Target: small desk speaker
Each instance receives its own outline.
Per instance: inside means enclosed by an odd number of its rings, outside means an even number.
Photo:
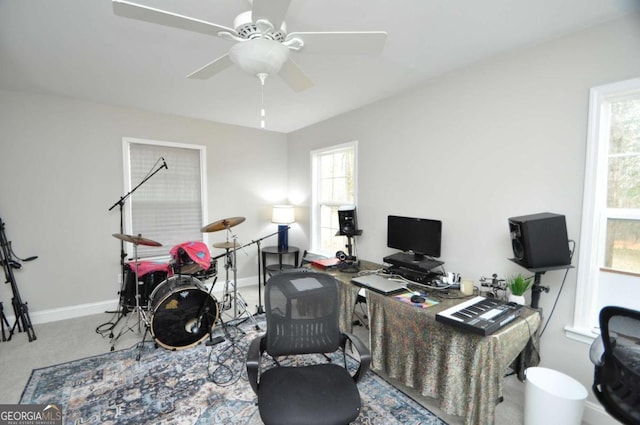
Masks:
[[[566,225],[565,216],[547,212],[517,217],[508,218],[515,263],[529,269],[533,269],[566,265],[570,265],[571,261]]]
[[[342,236],[353,236],[357,234],[358,230],[356,214],[355,206],[345,206],[338,209],[339,229],[339,234]]]

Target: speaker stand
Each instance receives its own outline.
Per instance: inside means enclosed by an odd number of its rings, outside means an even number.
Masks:
[[[360,263],[357,259],[357,257],[354,253],[354,245],[352,241],[355,235],[356,236],[362,235],[363,231],[361,230],[356,230],[358,231],[350,232],[347,234],[343,234],[342,232],[338,231],[335,236],[346,236],[347,240],[347,244],[345,246],[347,250],[346,258],[339,263],[338,268],[341,272],[348,273],[356,273],[360,271],[359,267]]]
[[[541,285],[541,276],[546,272],[542,271],[543,272],[535,272],[534,277],[534,282],[531,288],[531,308],[538,309],[539,305],[540,294],[543,292],[548,293],[550,289],[548,286]]]
[[[554,266],[550,266],[542,268],[526,268],[530,272],[534,273],[534,282],[531,288],[531,308],[538,309],[539,305],[540,294],[543,292],[548,293],[551,289],[547,286],[543,286],[541,283],[541,278],[543,274],[548,271],[557,270],[563,270],[573,268],[575,267],[569,264],[569,265]],[[522,267],[524,267],[514,258],[508,259]]]

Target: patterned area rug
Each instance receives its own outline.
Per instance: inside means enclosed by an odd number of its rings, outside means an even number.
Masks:
[[[249,342],[258,334],[249,321],[236,327],[229,327],[225,330],[216,328],[214,334],[225,336],[225,341],[212,347],[203,344],[187,349],[175,351],[155,347],[153,343],[147,343],[141,351],[135,346],[127,349],[44,368],[34,370],[23,392],[20,404],[56,404],[65,410],[63,424],[236,424],[255,425],[262,424],[256,404],[256,398],[247,380],[244,362]],[[420,424],[447,425],[441,419],[375,374],[370,370],[358,386],[362,397],[363,409],[355,424]],[[356,368],[356,362],[348,356],[349,368]],[[265,329],[264,318],[260,319],[261,328]],[[338,356],[335,361],[342,361],[342,356]],[[323,360],[309,358],[304,361]],[[140,352],[141,360],[135,361]]]

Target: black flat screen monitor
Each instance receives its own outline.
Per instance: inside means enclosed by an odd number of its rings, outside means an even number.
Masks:
[[[388,215],[387,242],[387,246],[404,252],[409,251],[413,253],[417,260],[425,256],[434,257],[440,257],[441,253],[441,243],[442,221],[436,220]]]

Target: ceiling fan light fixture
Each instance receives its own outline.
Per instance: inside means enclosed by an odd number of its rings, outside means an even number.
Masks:
[[[251,75],[265,74],[270,75],[277,74],[282,66],[289,58],[289,49],[285,46],[282,43],[264,38],[256,38],[256,39],[244,41],[233,45],[229,51],[229,59],[238,66],[245,72]]]
[[[265,74],[270,75],[277,74],[289,57],[289,49],[281,43],[276,41],[263,38],[257,38],[238,43],[231,47],[229,54],[229,58],[244,71],[252,75]]]

